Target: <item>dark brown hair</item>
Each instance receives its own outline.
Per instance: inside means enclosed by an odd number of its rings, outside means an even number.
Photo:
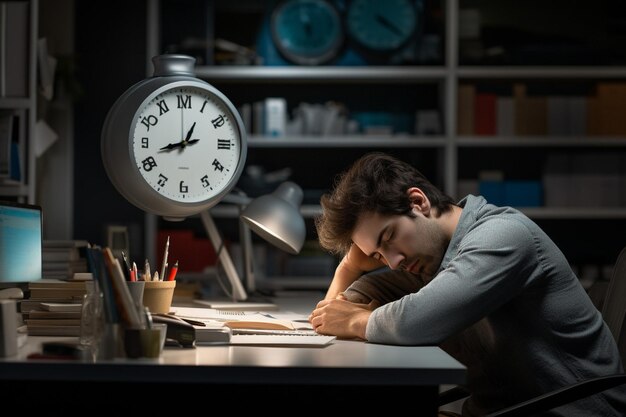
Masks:
[[[449,211],[456,201],[442,192],[425,178],[418,170],[406,163],[384,153],[374,152],[365,155],[355,162],[348,170],[337,177],[334,188],[331,192],[323,195],[321,199],[322,213],[315,221],[320,244],[324,248],[335,254],[345,254],[352,243],[352,234],[358,220],[363,213],[377,213],[385,215],[406,215],[414,218],[407,192],[410,187],[419,187],[430,201],[432,207],[436,208],[439,214]]]

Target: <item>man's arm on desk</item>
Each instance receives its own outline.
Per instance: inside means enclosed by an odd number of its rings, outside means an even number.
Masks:
[[[374,300],[369,304],[357,304],[345,300],[335,299],[320,301],[315,309],[311,314],[310,321],[317,333],[332,335],[342,338],[359,338],[366,340],[365,332],[370,315],[377,304]]]

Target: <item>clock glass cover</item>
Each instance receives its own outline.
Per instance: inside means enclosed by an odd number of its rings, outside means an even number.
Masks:
[[[189,86],[168,89],[153,97],[147,99],[136,114],[131,144],[137,168],[146,182],[159,194],[174,201],[190,203],[204,201],[217,195],[228,185],[236,171],[242,149],[241,137],[234,116],[221,100],[217,99],[205,89]]]
[[[293,62],[304,65],[314,65],[326,62],[335,57],[340,49],[343,42],[343,31],[339,14],[335,8],[325,0],[292,0],[281,3],[273,12],[271,22],[272,36],[275,44],[284,57]]]
[[[391,52],[396,51],[407,43],[416,31],[417,23],[417,14],[413,0],[352,0],[349,5],[346,20],[347,32],[351,38],[364,47],[377,52]]]

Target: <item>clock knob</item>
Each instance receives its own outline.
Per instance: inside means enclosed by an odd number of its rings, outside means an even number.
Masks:
[[[154,77],[163,76],[195,76],[194,68],[196,59],[190,56],[175,54],[166,54],[153,57],[152,60],[154,67]]]

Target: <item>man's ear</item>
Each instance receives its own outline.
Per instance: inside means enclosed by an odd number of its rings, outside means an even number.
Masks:
[[[407,190],[407,194],[411,203],[412,208],[426,215],[430,212],[430,203],[427,197],[420,188],[416,187],[412,187]]]

